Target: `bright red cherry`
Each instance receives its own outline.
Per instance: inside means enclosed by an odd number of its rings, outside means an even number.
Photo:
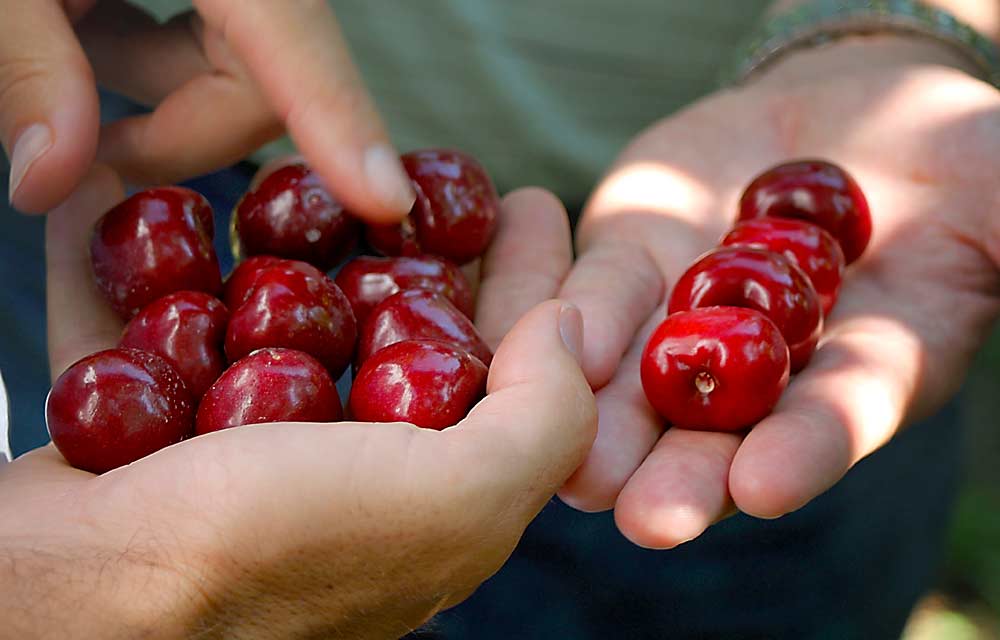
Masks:
[[[429,149],[402,154],[401,161],[410,177],[417,199],[408,217],[401,225],[371,226],[367,227],[367,238],[372,247],[386,255],[415,255],[427,253],[444,257],[458,264],[464,264],[484,253],[493,237],[499,205],[499,198],[491,179],[483,167],[469,155],[455,150]]]
[[[472,318],[474,313],[474,301],[471,288],[461,270],[449,262],[432,256],[383,258],[366,256],[360,256],[345,265],[336,276],[335,281],[350,301],[358,323],[362,324],[375,306],[388,297],[402,290],[423,289],[434,291],[446,297],[467,317]]]
[[[861,255],[868,244],[872,233],[872,223],[868,203],[862,191],[852,176],[839,166],[821,160],[800,160],[779,165],[768,170],[753,180],[743,194],[740,203],[739,221],[762,217],[800,218],[821,226],[833,235],[841,245],[847,264],[854,262]]]
[[[211,212],[203,198],[193,191],[177,187],[151,189],[135,194],[107,212],[96,224],[91,242],[91,256],[97,285],[116,312],[125,319],[131,318],[144,306],[167,294],[182,290],[202,291],[214,295],[220,293],[221,281],[219,268],[212,242],[212,228],[206,226],[205,220],[211,220]]]
[[[317,174],[303,164],[292,164],[278,169],[264,178],[254,189],[245,194],[234,210],[231,239],[236,256],[250,256],[264,254],[308,262],[325,271],[337,265],[352,250],[360,231],[360,223],[346,212],[341,204],[336,201],[322,184]]]
[[[195,432],[199,435],[237,426],[276,422],[335,422],[342,419],[342,406],[333,380],[320,362],[303,352],[287,349],[261,349],[234,363],[209,389],[202,400],[197,412]]]
[[[272,347],[282,347],[306,352],[324,364],[334,378],[338,377],[351,361],[357,337],[357,329],[350,303],[333,281],[326,276],[314,277],[292,267],[278,265],[261,272],[250,295],[244,303],[232,311],[225,342],[225,352],[231,363],[258,349]]]
[[[783,255],[795,264],[808,276],[818,295],[825,315],[831,311],[837,299],[845,267],[843,252],[835,239],[823,229],[806,221],[786,218],[758,218],[738,223],[719,243],[724,246],[738,246],[769,250]]]
[[[379,303],[367,318],[360,331],[356,361],[359,366],[375,353],[395,343],[408,340],[427,339],[448,343],[466,351],[488,365],[492,358],[492,353],[479,334],[472,322],[443,296],[432,291],[417,289],[400,291]]]
[[[735,247],[721,247],[706,253],[691,266],[676,283],[669,302],[669,313],[714,306],[746,307],[762,312],[778,327],[789,347],[792,373],[801,370],[807,363],[815,349],[822,330],[823,318],[818,295],[806,275],[783,255],[764,250]]]
[[[393,344],[376,353],[363,364],[353,383],[349,400],[349,411],[352,419],[368,422],[407,422],[423,428],[440,430],[458,423],[485,393],[488,370],[484,364],[464,350],[436,340],[410,340]]]
[[[739,431],[752,426],[769,414],[780,397],[789,380],[789,352],[778,328],[762,314],[751,309],[731,307],[710,307],[672,314],[654,331],[643,352],[640,373],[645,395],[655,410],[675,427],[714,431]]]
[[[236,309],[250,296],[259,275],[270,267],[281,266],[299,271],[315,278],[326,277],[326,274],[315,267],[305,262],[285,259],[266,255],[259,255],[246,259],[239,263],[226,279],[223,286],[223,300],[229,309]]]
[[[119,346],[147,351],[163,357],[180,375],[194,399],[198,400],[225,369],[223,344],[229,312],[220,300],[201,292],[184,291],[168,295],[144,307],[126,326]]]
[[[180,376],[165,360],[154,354],[134,349],[110,349],[87,356],[71,366],[54,383],[46,403],[46,422],[53,443],[70,464],[76,468],[100,474],[135,461],[188,437],[193,432],[194,404]]]

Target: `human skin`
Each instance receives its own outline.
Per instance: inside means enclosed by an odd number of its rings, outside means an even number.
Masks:
[[[535,188],[513,193],[504,200],[494,249],[484,258],[479,310],[480,327],[496,352],[486,397],[458,426],[438,433],[399,423],[276,424],[230,429],[193,438],[99,477],[71,468],[52,446],[41,447],[0,468],[0,599],[10,614],[0,636],[90,638],[395,638],[463,599],[504,562],[529,522],[582,460],[597,428],[593,397],[574,356],[582,347],[582,323],[577,310],[549,298],[570,264],[569,227],[565,213],[553,197]],[[91,282],[84,232],[107,207],[122,197],[121,185],[108,169],[95,169],[72,198],[47,218],[50,369],[55,375],[83,355],[114,344],[122,326]],[[514,287],[526,309],[508,303]]]

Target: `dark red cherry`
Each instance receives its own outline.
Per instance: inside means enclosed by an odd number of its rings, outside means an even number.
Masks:
[[[770,413],[787,385],[789,378],[789,352],[778,328],[761,313],[750,309],[730,307],[709,307],[676,313],[666,318],[651,336],[642,354],[640,373],[645,395],[655,410],[675,427],[715,431],[738,431],[751,427]]]
[[[220,300],[201,292],[184,291],[168,295],[144,307],[126,326],[119,346],[147,351],[163,357],[180,375],[194,400],[198,400],[225,369],[223,346],[229,312]]]
[[[737,247],[721,247],[706,253],[691,266],[676,283],[669,302],[669,313],[714,306],[729,306],[750,308],[761,312],[774,322],[782,334],[789,348],[792,373],[801,370],[807,363],[816,347],[822,330],[823,318],[818,295],[806,275],[783,255],[763,250]]]
[[[349,411],[352,419],[368,422],[407,422],[423,428],[440,430],[458,423],[485,393],[488,370],[484,364],[467,352],[452,345],[432,340],[410,340],[396,343],[381,350],[363,364],[353,383],[349,400]]]
[[[190,436],[193,430],[194,403],[180,376],[165,360],[154,354],[134,349],[110,349],[87,356],[69,367],[55,382],[46,401],[46,422],[54,445],[73,467],[99,474],[126,465]]]
[[[342,419],[342,406],[333,380],[320,362],[303,352],[287,349],[261,349],[234,363],[209,389],[202,400],[197,412],[196,431],[198,435],[238,426],[275,422],[335,422]]]
[[[257,277],[264,271],[271,267],[281,266],[299,271],[305,274],[317,278],[323,277],[327,275],[315,267],[305,262],[284,259],[273,256],[262,255],[249,258],[239,263],[226,279],[223,286],[223,299],[228,309],[236,309],[246,301],[256,284]]]
[[[232,220],[234,234],[231,239],[239,242],[233,253],[239,256],[270,255],[307,262],[325,271],[337,265],[348,254],[355,244],[360,231],[360,223],[347,213],[322,184],[317,174],[303,164],[292,164],[280,168],[269,174],[253,189],[244,196],[235,208]]]
[[[161,297],[180,290],[192,290],[217,295],[221,289],[220,271],[212,243],[212,229],[205,224],[211,213],[203,197],[192,191],[176,187],[150,189],[137,193],[107,212],[96,224],[91,242],[91,257],[97,285],[116,312],[127,321],[143,307]]]
[[[740,203],[739,221],[763,217],[800,218],[818,225],[835,237],[841,245],[847,265],[854,262],[867,247],[872,233],[872,223],[868,203],[858,184],[843,168],[828,162],[817,160],[800,160],[779,165],[766,171],[753,180],[743,194]]]

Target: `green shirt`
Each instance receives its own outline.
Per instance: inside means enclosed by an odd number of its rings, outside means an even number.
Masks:
[[[470,152],[485,164],[502,190],[530,184],[548,187],[572,204],[579,204],[620,150],[638,131],[715,88],[721,66],[730,60],[736,44],[752,27],[770,0],[481,0],[331,0],[354,56],[397,145],[402,151],[426,146],[453,146]],[[138,0],[163,19],[191,5],[179,0]],[[267,148],[265,154],[291,146],[285,141]]]

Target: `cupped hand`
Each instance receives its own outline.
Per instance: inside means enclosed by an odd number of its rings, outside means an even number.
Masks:
[[[798,54],[744,87],[717,93],[650,127],[627,148],[589,201],[577,238],[579,258],[559,295],[582,308],[586,333],[583,368],[597,392],[600,431],[588,459],[559,493],[566,502],[588,512],[613,508],[620,531],[639,545],[663,549],[691,539],[734,510],[771,519],[799,508],[837,482],[859,460],[880,447],[905,425],[938,409],[957,390],[976,351],[982,345],[1000,309],[1000,93],[959,70],[929,62],[937,54],[910,41],[882,41],[846,42],[822,51]],[[639,359],[647,337],[665,316],[664,302],[670,287],[698,254],[711,248],[734,221],[740,192],[756,174],[779,162],[802,157],[828,158],[856,176],[871,205],[875,233],[866,254],[848,270],[839,302],[826,323],[824,339],[808,367],[793,380],[773,413],[746,436],[668,429],[652,411],[640,386]]]
[[[286,130],[336,195],[353,213],[372,221],[399,220],[410,208],[415,196],[355,66],[327,2],[273,2],[266,0],[195,0],[195,10],[162,24],[123,0],[0,0],[0,139],[11,161],[10,196],[14,206],[26,211],[47,211],[68,196],[87,172],[95,156],[136,185],[173,183],[235,163]],[[96,82],[155,109],[151,114],[126,118],[100,127]]]
[[[438,433],[404,424],[270,424],[231,429],[190,439],[99,477],[70,468],[50,444],[0,469],[0,587],[6,603],[20,613],[8,623],[28,625],[20,637],[32,637],[30,623],[41,618],[62,636],[123,637],[396,637],[417,626],[440,609],[456,604],[503,564],[528,523],[584,458],[597,428],[594,400],[575,356],[581,351],[582,323],[578,310],[551,298],[570,265],[569,223],[558,201],[544,192],[527,188],[503,200],[498,235],[482,264],[478,325],[496,348],[486,396],[458,426]],[[70,200],[49,215],[47,232],[50,367],[56,375],[81,356],[116,344],[121,326],[93,286],[87,255],[87,232],[99,214],[123,196],[113,172],[96,168]]]

